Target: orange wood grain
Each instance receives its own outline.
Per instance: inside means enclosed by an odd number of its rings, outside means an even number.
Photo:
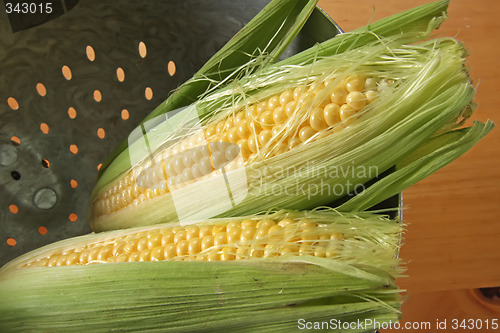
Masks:
[[[436,291],[432,292],[410,293],[408,301],[403,306],[403,318],[399,323],[404,329],[386,329],[380,331],[383,333],[412,332],[418,333],[425,332],[451,333],[494,332],[500,332],[500,304],[494,304],[487,300],[481,295],[469,289],[460,289],[458,290]],[[495,321],[498,327],[495,330]]]
[[[500,128],[496,128],[471,150],[454,162],[404,192],[403,197],[405,206],[404,219],[408,226],[400,256],[407,262],[407,277],[399,279],[399,285],[408,290],[409,297],[403,308],[403,321],[463,318],[500,318],[500,311],[492,312],[474,303],[468,295],[471,288],[500,286]],[[473,2],[464,0],[451,0],[448,12],[448,18],[438,31],[437,35],[456,37],[464,43],[470,54],[468,59],[471,78],[478,87],[476,98],[477,108],[474,119],[483,121],[491,119],[500,125],[500,85],[498,79],[500,75],[499,57],[500,47],[498,34],[500,30],[500,1],[490,0],[478,0]],[[420,0],[320,0],[319,5],[347,32],[367,23],[430,1]],[[480,330],[462,330],[462,332],[479,332]],[[445,332],[434,330],[430,332]]]

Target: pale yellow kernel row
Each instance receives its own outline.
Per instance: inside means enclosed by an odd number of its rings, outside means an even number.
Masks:
[[[54,253],[24,265],[23,267],[50,267],[120,262],[179,260],[199,261],[216,261],[241,260],[255,258],[269,258],[287,255],[309,255],[321,257],[333,257],[341,251],[343,235],[328,226],[305,220],[282,219],[278,221],[267,218],[259,220],[250,219],[214,225],[205,224],[182,227],[164,227],[113,238],[89,244],[79,244],[70,249]]]

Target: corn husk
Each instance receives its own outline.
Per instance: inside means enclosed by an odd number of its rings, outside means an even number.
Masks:
[[[376,320],[380,323],[395,322],[399,316],[400,299],[399,292],[391,277],[379,270],[340,264],[331,266],[323,260],[304,258],[297,263],[239,262],[154,262],[120,263],[71,267],[39,268],[15,271],[0,280],[0,329],[4,332],[106,332],[117,330],[124,332],[146,331],[151,332],[212,332],[232,330],[247,332],[286,332],[297,331],[300,318],[307,321],[329,321],[333,319],[347,322],[368,319]],[[363,327],[348,332],[363,332],[368,330]],[[347,330],[332,330],[338,332]]]
[[[438,39],[410,45],[401,44],[402,40],[396,37],[379,40],[362,48],[323,58],[317,58],[314,63],[300,66],[267,67],[243,78],[226,88],[216,91],[188,108],[167,131],[164,122],[150,128],[149,146],[147,151],[133,144],[128,149],[142,154],[145,162],[160,155],[166,144],[190,136],[202,127],[234,113],[245,105],[278,93],[296,84],[320,84],[326,80],[340,81],[354,72],[396,81],[394,86],[381,92],[378,99],[369,105],[345,127],[332,128],[330,134],[271,158],[272,149],[288,134],[298,130],[299,116],[287,128],[288,133],[277,134],[258,154],[257,158],[241,168],[198,181],[160,196],[106,215],[90,217],[93,230],[99,231],[174,221],[202,219],[217,216],[236,216],[274,207],[301,210],[327,204],[362,187],[368,181],[383,173],[440,131],[458,126],[464,117],[470,115],[469,107],[475,92],[464,68],[464,46],[452,39]],[[110,167],[109,173],[103,174],[94,191],[94,198],[114,185],[122,175],[113,174]],[[227,200],[227,185],[231,192],[231,200]]]

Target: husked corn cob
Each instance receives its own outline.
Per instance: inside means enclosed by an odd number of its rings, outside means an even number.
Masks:
[[[333,78],[319,83],[312,83],[289,89],[258,102],[253,103],[214,123],[158,153],[152,161],[134,167],[120,180],[113,186],[99,195],[93,203],[93,216],[97,217],[117,211],[128,206],[132,206],[192,183],[220,173],[222,169],[228,171],[290,151],[297,146],[306,144],[340,130],[367,105],[371,103],[377,98],[380,91],[393,84],[393,80],[389,80],[354,74],[345,78],[339,83]]]

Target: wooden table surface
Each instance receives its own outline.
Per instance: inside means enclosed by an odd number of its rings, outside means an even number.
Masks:
[[[409,297],[403,308],[403,320],[431,320],[439,317],[458,318],[500,318],[500,305],[493,310],[473,303],[475,299],[470,293],[470,289],[500,285],[500,128],[496,128],[471,150],[457,160],[403,193],[405,222],[409,224],[405,236],[405,243],[401,251],[401,257],[406,263],[408,276],[399,280],[399,285],[408,291]],[[439,36],[455,37],[463,42],[470,53],[469,60],[470,74],[477,87],[476,101],[478,106],[473,118],[482,121],[491,119],[500,125],[500,80],[500,62],[497,58],[500,53],[499,37],[500,27],[500,1],[490,0],[451,0],[448,11],[448,18],[437,32]],[[347,32],[370,22],[431,1],[419,0],[320,0],[319,5]]]

